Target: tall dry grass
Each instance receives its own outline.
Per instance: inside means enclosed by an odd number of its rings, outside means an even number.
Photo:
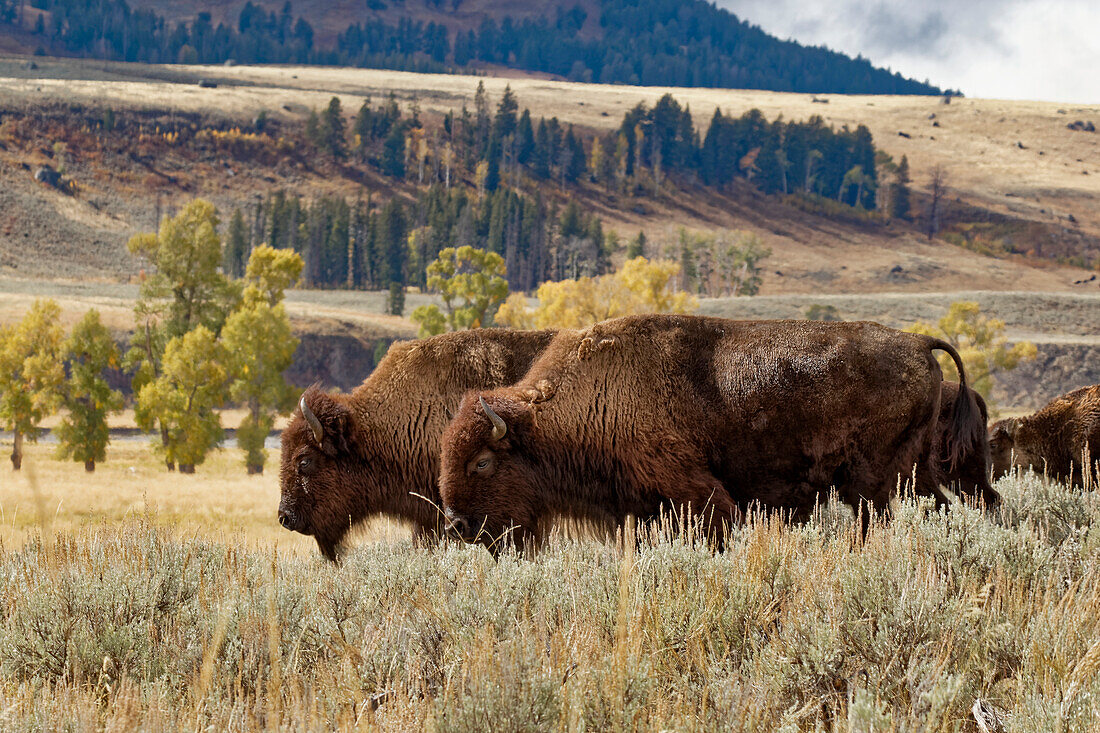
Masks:
[[[656,531],[618,544],[556,539],[532,560],[509,554],[496,561],[480,548],[447,544],[420,550],[404,539],[360,546],[337,568],[307,554],[205,536],[201,526],[171,529],[153,511],[135,513],[119,523],[79,526],[0,548],[0,730],[413,730],[480,731],[569,730],[977,730],[971,710],[978,699],[1013,731],[1089,730],[1100,724],[1100,497],[1028,475],[1000,481],[1006,507],[992,519],[961,505],[945,516],[922,502],[899,501],[892,525],[875,527],[864,543],[856,542],[847,510],[829,509],[803,527],[761,517],[736,532],[725,553],[715,554],[674,533]]]

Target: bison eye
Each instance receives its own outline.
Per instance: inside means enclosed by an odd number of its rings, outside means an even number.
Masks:
[[[486,468],[489,464],[489,458],[482,458],[476,465],[477,469],[481,470]]]
[[[301,459],[298,464],[299,473],[307,475],[313,472],[315,468],[314,458],[308,456]]]

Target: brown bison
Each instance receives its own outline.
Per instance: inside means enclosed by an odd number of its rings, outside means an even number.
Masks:
[[[418,535],[439,529],[438,509],[416,493],[438,504],[440,439],[463,394],[472,389],[492,389],[517,382],[552,339],[554,331],[512,331],[483,328],[393,345],[372,374],[349,395],[331,395],[314,388],[307,390],[282,437],[280,523],[287,529],[314,536],[324,557],[336,561],[341,542],[352,525],[372,515],[385,515],[411,524]]]
[[[1093,467],[1100,458],[1100,384],[1079,389],[1054,399],[1031,416],[999,420],[991,428],[990,443],[994,476],[998,478],[1008,473],[1013,466],[1044,471],[1058,480],[1071,480],[1074,486],[1082,486],[1085,472],[1083,458],[1087,454]]]
[[[522,544],[537,542],[545,518],[561,515],[587,521],[622,522],[627,515],[650,519],[664,509],[680,512],[688,508],[703,519],[707,531],[720,540],[724,523],[757,503],[806,519],[821,493],[835,487],[848,505],[884,512],[900,478],[917,471],[918,490],[949,503],[938,487],[938,462],[931,454],[943,380],[932,350],[947,350],[966,379],[958,353],[943,341],[867,323],[832,323],[801,321],[737,321],[689,316],[649,315],[607,321],[578,332],[561,332],[522,380],[512,387],[468,394],[444,435],[440,488],[451,531],[497,549],[504,537]],[[943,448],[953,464],[977,442],[984,427],[973,399],[956,399]]]
[[[990,485],[990,450],[988,436],[984,428],[970,449],[953,462],[948,447],[952,430],[951,418],[954,412],[954,404],[959,397],[961,387],[958,382],[946,382],[942,383],[940,412],[936,430],[936,453],[940,457],[941,475],[941,484],[954,489],[962,496],[978,498],[988,507],[996,507],[1002,498]],[[968,389],[977,404],[983,427],[988,421],[988,407],[980,394]]]

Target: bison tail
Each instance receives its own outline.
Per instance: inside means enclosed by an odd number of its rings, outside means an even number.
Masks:
[[[926,344],[930,350],[942,350],[951,357],[958,371],[960,388],[950,416],[950,429],[945,437],[945,452],[952,471],[962,458],[968,455],[979,446],[986,427],[974,392],[969,388],[963,362],[957,350],[949,343],[941,339],[925,336]]]

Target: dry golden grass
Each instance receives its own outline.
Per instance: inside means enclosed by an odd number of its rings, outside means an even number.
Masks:
[[[54,460],[52,445],[29,445],[21,472],[13,471],[7,458],[11,443],[4,444],[4,460],[0,467],[4,489],[0,496],[0,538],[7,547],[17,546],[42,526],[65,532],[106,527],[149,514],[155,517],[156,524],[171,528],[201,529],[204,535],[234,544],[260,548],[278,547],[280,551],[309,554],[317,551],[312,539],[284,531],[275,520],[279,496],[277,455],[270,455],[263,476],[247,476],[239,449],[227,448],[212,454],[193,476],[167,471],[146,441],[117,441],[108,448],[108,461],[97,465],[95,473],[87,474],[81,463]]]

